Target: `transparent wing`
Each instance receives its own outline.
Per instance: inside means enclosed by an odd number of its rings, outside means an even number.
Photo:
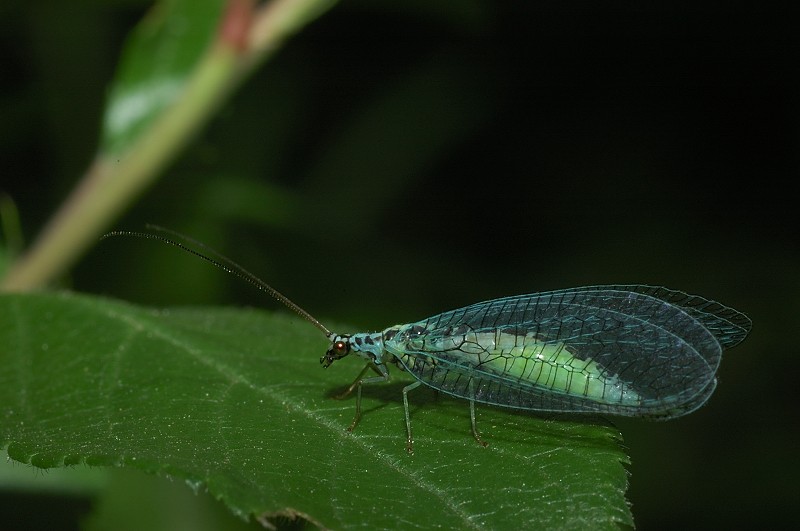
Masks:
[[[545,411],[600,412],[632,416],[676,417],[696,409],[708,399],[716,384],[715,375],[724,348],[733,347],[745,338],[752,324],[744,314],[713,301],[664,288],[636,285],[586,287],[497,299],[451,311],[401,327],[385,346],[406,369],[427,385],[453,395],[490,404]]]

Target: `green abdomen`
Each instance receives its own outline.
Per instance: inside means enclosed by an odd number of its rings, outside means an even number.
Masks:
[[[580,397],[600,403],[636,406],[641,403],[641,396],[615,374],[590,358],[582,358],[574,345],[568,348],[564,342],[548,342],[540,340],[533,334],[520,335],[498,331],[492,332],[478,332],[468,331],[464,334],[440,338],[442,342],[439,346],[443,351],[460,352],[461,362],[466,362],[473,370],[486,372],[512,380],[517,386],[544,389],[554,393]],[[423,350],[434,346],[429,337]]]
[[[571,352],[562,341],[553,343],[539,341],[533,335],[522,336],[498,333],[475,334],[481,352],[477,352],[479,369],[498,374],[559,393],[587,398],[598,402],[637,405],[641,397],[622,382],[616,374],[612,374],[590,358],[586,359],[579,357],[578,352]]]

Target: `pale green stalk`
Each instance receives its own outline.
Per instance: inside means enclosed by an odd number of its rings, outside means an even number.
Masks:
[[[175,158],[253,68],[276,50],[283,40],[333,5],[334,0],[275,0],[256,11],[247,31],[244,49],[220,38],[198,62],[180,95],[126,151],[118,155],[99,154],[85,175],[45,227],[29,250],[13,263],[0,283],[0,290],[21,291],[43,287],[70,267],[98,238],[110,225],[163,171]]]

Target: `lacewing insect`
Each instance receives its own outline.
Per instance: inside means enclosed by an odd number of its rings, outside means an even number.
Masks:
[[[748,336],[752,323],[745,314],[711,300],[671,289],[636,284],[591,286],[493,299],[446,312],[415,322],[392,326],[378,332],[339,334],[331,331],[313,316],[256,276],[204,244],[168,229],[154,228],[183,240],[185,244],[154,233],[115,231],[102,237],[131,236],[158,240],[192,254],[248,282],[267,293],[321,330],[331,343],[319,362],[326,368],[353,353],[367,363],[342,397],[356,390],[356,414],[348,429],[353,430],[361,416],[361,386],[390,380],[389,364],[409,373],[417,380],[402,389],[409,454],[414,450],[407,393],[422,385],[469,401],[472,432],[477,441],[484,445],[476,428],[475,403],[544,412],[595,413],[666,420],[686,415],[706,403],[716,386],[716,376],[723,350],[736,346]],[[214,258],[188,247],[187,243],[199,247]]]

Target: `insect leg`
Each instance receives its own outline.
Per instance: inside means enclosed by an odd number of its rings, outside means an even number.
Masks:
[[[365,374],[372,368],[375,370],[371,363],[368,363],[362,370],[355,379],[349,386],[346,390],[339,394],[333,397],[338,400],[340,400],[345,398],[350,395],[355,388],[360,384]]]
[[[470,378],[469,385],[469,389],[470,397],[469,401],[470,407],[470,413],[471,427],[472,433],[476,441],[484,447],[488,446],[487,442],[483,441],[477,429],[476,422],[475,404],[474,395],[473,382]]]
[[[338,397],[339,398],[346,396],[351,392],[353,388],[357,388],[356,405],[356,413],[353,420],[346,430],[353,431],[361,416],[361,412],[362,384],[367,384],[379,382],[385,382],[389,380],[389,374],[385,366],[369,362],[359,374],[356,380],[350,386],[347,391]],[[367,378],[363,378],[364,374],[370,369],[374,370],[379,375]]]
[[[403,397],[405,416],[407,431],[407,444],[406,449],[409,454],[413,454],[413,442],[409,409],[408,396],[407,398],[408,392],[418,387],[422,382],[417,381],[403,388]]]

